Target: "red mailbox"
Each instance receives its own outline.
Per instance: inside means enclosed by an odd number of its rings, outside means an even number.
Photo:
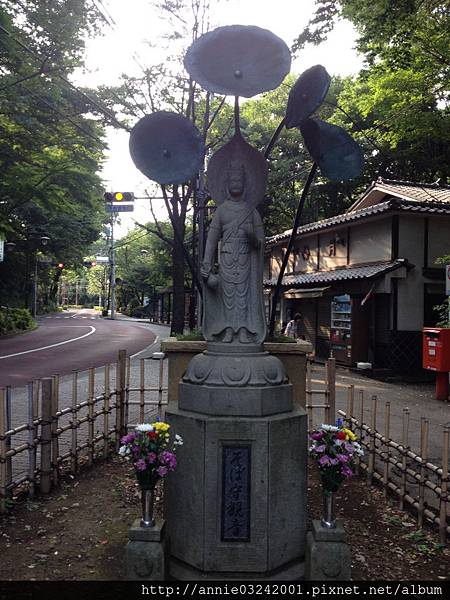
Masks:
[[[447,401],[449,389],[448,374],[450,371],[450,328],[423,328],[423,368],[436,371],[436,398]]]

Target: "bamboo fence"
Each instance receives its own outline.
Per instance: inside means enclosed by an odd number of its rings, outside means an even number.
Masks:
[[[391,403],[386,401],[380,415],[377,396],[372,396],[369,403],[366,403],[363,392],[359,392],[359,411],[355,406],[355,389],[349,385],[347,396],[347,410],[339,410],[338,414],[343,417],[356,433],[365,451],[365,455],[357,464],[357,472],[365,472],[366,480],[369,485],[375,483],[381,484],[386,495],[390,492],[397,496],[399,509],[404,510],[408,507],[416,512],[418,528],[422,528],[426,519],[438,528],[441,541],[445,544],[450,533],[449,446],[450,427],[446,425],[442,427],[442,442],[441,467],[437,466],[428,460],[429,436],[429,420],[423,416],[420,421],[420,448],[418,452],[413,451],[409,443],[410,431],[410,411],[405,407],[402,412],[402,441],[398,442],[391,439]],[[377,428],[377,421],[381,415],[384,422],[383,434]],[[370,414],[365,419],[365,412]]]
[[[162,408],[167,402],[164,384],[164,360],[159,357],[158,381],[156,386],[146,385],[146,359],[140,359],[138,365],[138,387],[130,387],[132,364],[125,351],[121,350],[115,365],[106,365],[98,369],[90,368],[87,372],[73,371],[67,406],[60,408],[60,377],[56,376],[33,381],[27,385],[27,409],[25,422],[12,428],[12,410],[17,404],[12,402],[13,390],[9,387],[0,389],[0,513],[7,509],[14,491],[26,484],[29,497],[33,498],[38,490],[46,495],[58,483],[63,466],[75,474],[79,471],[82,461],[91,466],[97,456],[108,458],[112,446],[118,448],[121,436],[127,432],[131,415],[136,416],[136,422],[144,422],[146,408],[161,415]],[[87,388],[84,400],[80,400],[80,382],[87,375]],[[115,373],[114,382],[110,382],[113,369]]]
[[[322,367],[315,366],[310,360],[307,360],[306,367],[306,408],[308,415],[308,430],[313,429],[313,411],[319,409],[323,409],[324,413],[324,423],[334,423],[336,416],[336,360],[330,357],[325,364],[325,373]],[[319,374],[324,376],[324,381],[325,389],[318,389],[313,387],[313,376]],[[319,396],[324,396],[323,401],[318,403],[314,400]]]

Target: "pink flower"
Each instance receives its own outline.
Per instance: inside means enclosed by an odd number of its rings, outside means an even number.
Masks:
[[[310,436],[312,439],[318,441],[322,439],[323,437],[323,432],[319,431],[315,432],[313,432]]]
[[[314,450],[319,453],[321,453],[325,451],[326,450],[326,446],[325,444],[321,444],[321,445],[315,447]]]

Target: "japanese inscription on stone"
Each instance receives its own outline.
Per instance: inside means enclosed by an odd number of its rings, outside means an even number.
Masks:
[[[250,468],[251,450],[250,446],[223,446],[223,453],[222,518],[222,541],[237,541],[246,542],[250,541]]]

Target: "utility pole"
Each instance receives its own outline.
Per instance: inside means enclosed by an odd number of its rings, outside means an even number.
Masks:
[[[76,279],[75,282],[75,305],[78,305],[78,279]]]
[[[37,255],[35,255],[35,259],[34,280],[34,284],[33,305],[33,317],[36,318],[37,312],[37,307],[38,285],[38,264]]]

